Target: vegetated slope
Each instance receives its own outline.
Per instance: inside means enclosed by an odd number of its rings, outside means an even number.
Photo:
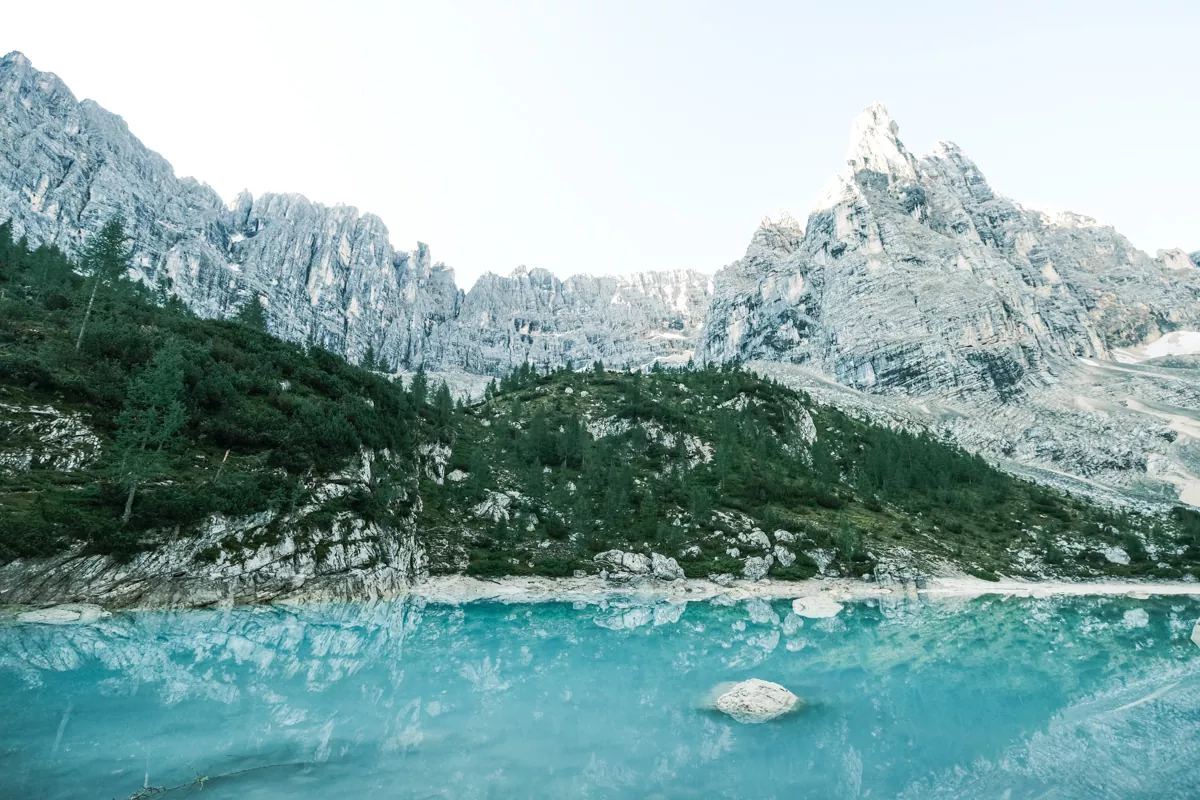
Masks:
[[[178,303],[124,279],[125,255],[119,227],[94,239],[79,269],[51,247],[31,250],[0,226],[0,562],[66,553],[111,555],[110,565],[133,563],[137,570],[117,576],[129,585],[167,569],[167,578],[242,581],[254,570],[261,581],[238,598],[263,598],[305,575],[341,574],[402,560],[409,578],[429,569],[480,575],[597,573],[596,554],[615,549],[675,557],[687,574],[803,578],[819,573],[861,576],[880,567],[958,565],[977,574],[1142,575],[1176,579],[1200,569],[1200,527],[1191,511],[1160,519],[1112,512],[998,472],[981,459],[925,436],[865,424],[734,366],[641,373],[560,370],[542,375],[526,364],[490,390],[484,403],[456,408],[445,386],[431,391],[420,373],[408,388],[318,348],[285,343],[264,333],[254,305],[237,323],[198,319]],[[93,591],[95,563],[70,588],[81,595]],[[263,569],[270,569],[271,591],[261,590]]]
[[[329,529],[338,513],[385,523],[410,517],[420,440],[427,425],[411,392],[319,348],[306,348],[269,336],[252,313],[242,323],[208,321],[124,278],[125,252],[93,252],[83,278],[56,249],[12,243],[8,225],[0,225],[0,561],[51,554],[82,541],[90,552],[124,557],[193,532],[215,514],[233,517],[270,512],[239,547],[248,552],[280,535],[279,525],[316,530]],[[372,456],[366,484],[340,474],[351,466],[358,475],[364,451]]]
[[[542,376],[525,367],[506,379],[483,404],[462,411],[446,482],[423,485],[422,531],[433,568],[482,575],[521,573],[569,575],[576,569],[595,571],[594,554],[616,549],[675,557],[689,577],[765,572],[772,578],[797,579],[825,573],[858,576],[881,567],[957,565],[973,574],[1182,577],[1200,566],[1197,515],[1182,508],[1162,519],[1109,510],[998,471],[982,459],[929,436],[869,425],[729,364],[721,368],[633,373],[559,371]]]

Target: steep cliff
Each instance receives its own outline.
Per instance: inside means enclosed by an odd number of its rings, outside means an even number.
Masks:
[[[452,270],[432,260],[426,244],[408,252],[394,250],[382,220],[348,206],[327,207],[297,195],[240,195],[227,206],[210,187],[189,178],[178,178],[167,161],[141,144],[121,119],[88,100],[79,102],[56,75],[40,72],[19,52],[0,59],[0,217],[11,217],[17,234],[36,244],[53,243],[72,255],[111,215],[122,214],[134,239],[134,276],[154,286],[164,282],[200,316],[229,317],[250,301],[264,304],[272,332],[290,340],[317,343],[356,360],[369,349],[392,366],[500,374],[527,358],[543,362],[603,360],[629,366],[664,358],[686,360],[708,302],[708,277],[694,272],[648,273],[618,279],[581,277],[561,282],[540,269],[507,277],[488,276],[466,295],[456,287]]]

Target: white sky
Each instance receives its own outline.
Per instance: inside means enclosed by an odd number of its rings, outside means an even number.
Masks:
[[[1022,202],[1078,211],[1114,225],[1142,248],[1200,247],[1200,2],[1082,0],[783,2],[507,0],[500,2],[206,2],[202,3],[66,2],[13,3],[0,14],[0,53],[21,49],[39,69],[58,73],[80,98],[90,97],[126,119],[137,136],[172,162],[178,172],[208,182],[228,201],[238,190],[298,192],[323,203],[343,202],[380,215],[401,250],[424,240],[466,287],[483,271],[508,272],[520,263],[565,275],[673,268],[713,270],[741,256],[760,217],[786,210],[803,220],[826,179],[841,166],[852,117],[876,98],[888,105],[910,150],[923,154],[939,139],[953,139],[975,160],[996,189]]]

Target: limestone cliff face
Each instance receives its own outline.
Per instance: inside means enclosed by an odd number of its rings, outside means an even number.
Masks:
[[[886,110],[877,105],[865,110],[855,124],[846,169],[832,181],[804,227],[792,220],[764,221],[743,259],[717,274],[714,300],[698,347],[708,360],[759,359],[808,364],[844,385],[877,392],[934,393],[977,391],[1007,398],[1044,379],[1060,362],[1078,357],[1109,359],[1113,348],[1141,345],[1173,330],[1200,325],[1200,273],[1182,253],[1170,252],[1151,259],[1114,230],[1079,215],[1028,210],[993,192],[978,168],[956,146],[943,142],[932,155],[918,159],[905,149]]]
[[[134,241],[134,276],[153,285],[168,279],[171,290],[202,316],[224,318],[254,300],[266,306],[271,331],[287,339],[316,343],[357,360],[369,347],[395,367],[459,370],[499,374],[526,359],[557,364],[568,358],[633,365],[670,357],[686,359],[708,303],[708,278],[695,272],[649,273],[622,278],[574,278],[562,283],[540,269],[506,278],[488,276],[467,295],[457,288],[452,270],[433,261],[424,243],[409,252],[394,250],[381,219],[348,206],[325,207],[298,195],[240,195],[227,206],[211,188],[192,179],[176,177],[169,163],[138,141],[121,119],[89,101],[78,102],[58,76],[37,71],[23,55],[14,52],[0,60],[0,218],[12,217],[17,234],[73,252],[114,213],[123,215]]]

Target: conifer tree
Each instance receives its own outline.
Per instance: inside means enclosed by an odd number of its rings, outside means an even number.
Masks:
[[[80,349],[99,289],[112,283],[128,268],[130,253],[122,221],[119,216],[111,218],[95,236],[89,239],[82,258],[82,267],[92,280],[91,290],[75,347],[77,353]]]
[[[236,318],[239,323],[257,331],[266,332],[268,328],[267,323],[267,318],[259,297],[255,295],[239,310]]]
[[[434,400],[435,424],[438,434],[444,438],[450,434],[453,428],[454,408],[453,398],[446,382],[442,381],[436,390]]]
[[[131,516],[136,493],[140,486],[163,471],[170,450],[180,438],[180,432],[188,419],[182,400],[184,370],[181,350],[175,342],[168,342],[156,354],[153,362],[131,381],[123,408],[117,418],[116,449],[119,459],[115,472],[117,483],[128,492],[121,521],[127,524]]]
[[[413,377],[410,387],[413,401],[415,407],[420,408],[426,404],[428,396],[428,380],[422,363],[417,370]]]

